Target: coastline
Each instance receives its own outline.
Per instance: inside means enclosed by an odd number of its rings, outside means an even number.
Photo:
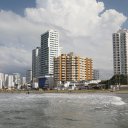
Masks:
[[[37,94],[52,93],[104,93],[119,94],[128,94],[128,90],[120,90],[116,91],[106,90],[44,90],[46,91],[42,90],[0,90],[0,93],[13,93],[11,94],[15,93],[19,93],[32,94]]]

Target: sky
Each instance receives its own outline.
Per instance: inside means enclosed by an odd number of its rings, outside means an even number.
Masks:
[[[128,28],[128,19],[127,21],[128,13],[127,9],[128,1],[126,0],[0,0],[0,72],[8,73],[12,73],[17,72],[24,74],[26,70],[31,68],[32,54],[32,49],[33,49],[40,45],[40,35],[46,31],[50,29],[54,29],[60,32],[60,44],[63,48],[63,53],[67,53],[72,51],[76,54],[84,57],[88,57],[93,59],[93,64],[94,68],[99,69],[101,73],[104,78],[109,76],[113,74],[112,43],[112,33],[116,32],[119,29],[124,28]]]

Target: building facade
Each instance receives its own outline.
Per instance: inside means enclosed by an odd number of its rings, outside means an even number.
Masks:
[[[59,34],[58,32],[53,30],[50,30],[41,35],[41,60],[40,58],[41,69],[40,76],[51,75],[53,75],[53,70],[54,66],[53,61],[54,57],[58,57],[60,54],[60,50],[61,52],[59,45]]]
[[[95,69],[93,71],[93,79],[95,80],[99,80],[99,70]]]
[[[8,74],[0,73],[0,89],[7,88],[8,88]]]
[[[122,74],[127,75],[128,73],[128,30],[124,30],[126,29],[122,30],[117,31],[119,32],[113,33],[113,63],[114,71],[114,75]]]
[[[32,81],[32,70],[30,69],[31,70],[27,70],[26,73],[26,83],[30,84]]]
[[[13,75],[8,75],[8,81],[7,79],[8,83],[7,87],[8,85],[8,89],[13,89],[14,87],[14,79]]]
[[[21,85],[21,75],[18,73],[13,73],[13,81],[15,85],[16,86]]]
[[[22,77],[21,80],[21,85],[26,85],[26,77]]]
[[[63,82],[70,81],[77,81],[88,80],[92,80],[93,76],[91,75],[93,74],[92,71],[93,68],[92,63],[92,59],[79,57],[80,56],[74,56],[73,53],[69,53],[71,54],[61,54],[61,56],[57,57],[54,58],[54,77],[55,81],[59,81]]]
[[[34,79],[39,77],[40,75],[40,70],[41,72],[40,67],[40,47],[35,48],[37,49],[32,50],[32,78]]]
[[[0,89],[2,89],[4,85],[4,73],[0,73]]]
[[[2,73],[0,73],[0,89],[20,89],[21,86],[23,81],[22,81],[22,78],[25,78],[23,80],[24,80],[24,84],[26,84],[26,77],[23,77],[21,78],[21,75],[18,73],[12,73],[11,75]]]

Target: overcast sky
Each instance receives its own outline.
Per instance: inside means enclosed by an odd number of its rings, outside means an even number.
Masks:
[[[127,10],[128,0],[0,0],[0,72],[10,73],[15,72],[20,72],[25,74],[25,70],[31,68],[31,52],[36,46],[40,46],[40,35],[44,32],[49,29],[55,29],[59,31],[60,35],[60,44],[63,48],[63,52],[66,53],[73,51],[76,55],[80,55],[84,57],[91,57],[94,63],[94,67],[106,73],[110,72],[111,74],[113,70],[112,47],[112,33],[117,31],[119,29],[128,27],[128,23],[127,19],[128,15]]]

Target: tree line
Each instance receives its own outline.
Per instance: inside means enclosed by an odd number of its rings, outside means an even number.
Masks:
[[[120,75],[115,75],[111,78],[108,80],[101,81],[99,84],[103,84],[107,87],[105,88],[110,88],[111,85],[127,85],[128,83],[128,75],[124,75],[122,74]]]

